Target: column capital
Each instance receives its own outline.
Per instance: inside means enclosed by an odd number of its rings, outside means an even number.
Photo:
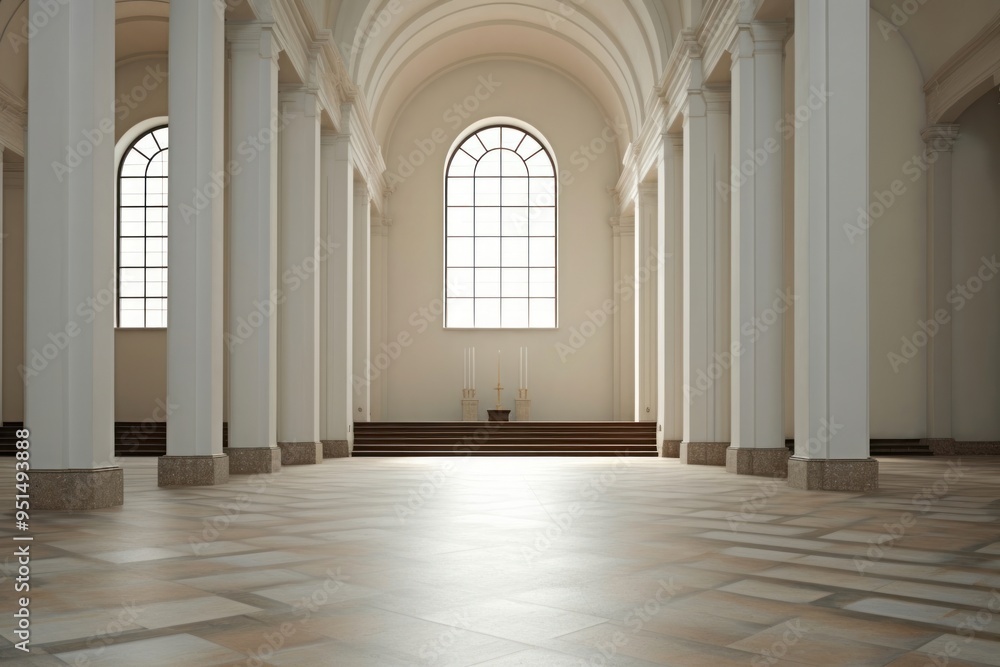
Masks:
[[[321,113],[321,105],[317,90],[309,86],[298,85],[288,86],[279,86],[279,105],[283,112],[296,112],[310,117],[317,116]]]
[[[768,52],[777,53],[782,53],[784,48],[784,44],[789,34],[789,27],[788,23],[783,21],[779,22],[755,21],[749,25],[753,37],[755,53],[762,53]]]
[[[675,150],[683,150],[683,132],[665,132],[661,135],[665,144]]]
[[[630,236],[634,235],[635,225],[635,220],[634,216],[622,216],[620,217],[613,217],[609,219],[609,224],[612,228],[613,236],[617,237],[624,236]]]
[[[706,111],[709,113],[729,113],[731,104],[731,94],[728,86],[706,86],[703,91],[704,98],[706,103]]]
[[[637,191],[640,198],[657,198],[658,187],[656,182],[643,181],[638,184]]]
[[[226,41],[230,47],[231,51],[250,52],[256,51],[261,59],[272,60],[276,63],[279,53],[284,49],[277,34],[274,23],[255,21],[251,22],[244,22],[226,23],[225,30]]]
[[[356,198],[362,198],[366,199],[370,203],[372,198],[367,184],[363,181],[354,181],[354,194]]]
[[[928,151],[933,153],[950,152],[953,150],[953,146],[959,135],[960,126],[956,124],[939,124],[929,126],[921,132],[921,136],[925,143]]]
[[[371,232],[373,236],[388,237],[392,226],[392,219],[384,216],[372,216],[371,223]]]

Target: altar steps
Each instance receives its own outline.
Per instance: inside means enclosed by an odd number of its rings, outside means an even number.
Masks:
[[[656,424],[651,422],[360,422],[354,424],[355,438],[353,457],[390,456],[629,456],[656,457]]]

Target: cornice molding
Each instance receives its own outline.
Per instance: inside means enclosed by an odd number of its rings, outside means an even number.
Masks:
[[[1000,85],[1000,13],[932,75],[924,86],[926,98],[928,126],[953,122],[980,96],[995,85]]]

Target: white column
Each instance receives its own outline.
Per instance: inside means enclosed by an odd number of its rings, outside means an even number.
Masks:
[[[113,460],[114,378],[113,330],[114,304],[114,64],[115,12],[113,0],[95,0],[63,6],[29,42],[29,106],[31,113],[27,137],[25,276],[25,426],[30,430],[31,508],[80,510],[119,505],[123,503],[123,475]],[[45,14],[39,0],[29,1],[28,15]],[[79,160],[68,159],[71,149]]]
[[[659,269],[658,240],[658,212],[657,187],[655,183],[643,183],[639,185],[636,204],[635,257],[635,346],[635,396],[634,421],[652,421],[656,419],[657,391],[657,360],[658,332],[657,285]]]
[[[389,348],[390,336],[388,329],[388,252],[392,220],[384,216],[377,216],[372,218],[371,233],[371,337],[377,360],[379,354]],[[384,421],[388,419],[388,377],[392,370],[390,365],[378,372],[371,382],[371,421]]]
[[[355,182],[353,213],[354,220],[353,259],[353,397],[354,405],[353,420],[357,422],[366,422],[371,420],[371,379],[373,370],[370,363],[371,331],[371,231],[370,197],[367,186],[361,182]]]
[[[322,462],[322,446],[320,442],[320,265],[329,258],[329,248],[320,242],[320,109],[316,91],[306,87],[281,92],[279,98],[284,128],[279,141],[279,276],[282,299],[278,309],[278,444],[282,451],[282,465],[313,464]]]
[[[729,181],[723,183],[723,191],[731,202],[732,228],[731,335],[733,358],[731,382],[732,424],[732,445],[727,454],[727,471],[735,473],[785,477],[789,453],[784,443],[784,397],[783,390],[784,316],[794,299],[784,291],[783,222],[783,170],[781,124],[783,117],[783,40],[786,33],[785,25],[756,23],[740,27],[730,48],[732,55],[732,169]]]
[[[322,236],[331,247],[331,258],[322,265],[322,283],[321,298],[324,335],[322,373],[323,398],[322,402],[323,424],[321,438],[326,458],[349,456],[353,440],[353,234],[354,175],[349,134],[323,134],[321,151],[323,191],[321,204]]]
[[[211,3],[173,3],[170,13],[170,49],[169,110],[171,137],[169,183],[168,361],[168,397],[180,405],[167,418],[167,455],[159,461],[159,482],[160,486],[217,484],[228,481],[228,458],[222,454],[223,342],[223,206],[224,26],[222,17]]]
[[[617,421],[634,421],[636,412],[635,387],[635,348],[636,344],[635,329],[636,324],[634,283],[635,265],[635,218],[630,216],[611,219],[613,239],[613,274],[615,278],[614,301],[615,301],[613,347],[613,419]]]
[[[684,422],[680,456],[681,462],[724,466],[729,440],[729,370],[731,363],[729,336],[729,207],[716,183],[728,181],[730,165],[729,154],[729,92],[697,88],[690,91],[684,121],[684,291],[683,306]],[[700,60],[693,60],[692,69],[700,73]]]
[[[952,419],[952,355],[953,331],[950,318],[952,306],[947,301],[947,294],[954,288],[952,272],[952,177],[953,147],[959,132],[958,125],[935,125],[924,130],[923,135],[928,155],[927,250],[927,320],[939,322],[936,335],[928,337],[927,351],[928,360],[926,440],[953,440]]]
[[[661,456],[677,458],[683,435],[683,261],[683,136],[664,134],[662,138],[657,177],[658,222],[657,246],[661,261],[657,278],[657,317],[659,334],[657,338],[657,416],[658,426],[657,443]]]
[[[797,129],[795,141],[795,283],[797,298],[795,313],[795,454],[787,466],[790,487],[838,490],[865,490],[877,488],[877,461],[869,458],[869,308],[867,235],[850,238],[844,228],[868,207],[869,47],[869,3],[865,0],[797,0],[795,22],[795,83],[796,109],[810,109],[810,120]]]
[[[257,23],[227,25],[231,57],[231,112],[229,128],[233,159],[239,167],[232,170],[229,188],[231,218],[229,300],[231,329],[225,337],[229,360],[229,452],[231,473],[268,473],[280,469],[280,452],[277,447],[277,273],[278,55],[280,50],[273,25]]]

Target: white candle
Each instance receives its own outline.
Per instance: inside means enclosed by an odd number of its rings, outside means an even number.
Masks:
[[[528,386],[528,349],[525,345],[524,352],[524,389],[527,390]]]
[[[519,347],[519,388],[524,388],[524,347]]]
[[[475,350],[474,346],[471,350],[471,384],[470,388],[474,390],[476,385],[475,380]]]

